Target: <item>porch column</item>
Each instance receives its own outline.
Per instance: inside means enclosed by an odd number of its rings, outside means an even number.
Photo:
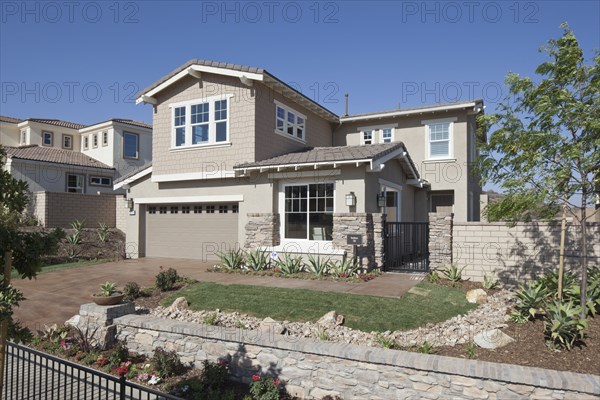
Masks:
[[[280,223],[279,214],[271,213],[247,213],[248,221],[245,227],[246,239],[244,245],[244,249],[255,249],[259,247],[272,247],[280,244],[280,236],[279,231]]]
[[[452,264],[452,235],[453,213],[429,213],[429,253],[430,269],[433,270]]]
[[[333,226],[332,243],[334,248],[345,250],[348,257],[353,257],[353,246],[347,244],[347,237],[352,234],[357,235],[362,235],[363,239],[363,244],[357,247],[357,256],[359,264],[365,269],[370,270],[376,268],[382,268],[383,264],[383,223],[386,215],[377,213],[335,213],[333,216]]]

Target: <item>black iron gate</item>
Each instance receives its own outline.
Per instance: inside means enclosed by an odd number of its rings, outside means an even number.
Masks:
[[[385,271],[402,272],[427,272],[429,266],[428,235],[429,224],[426,222],[385,222],[385,242],[384,246],[385,254]]]

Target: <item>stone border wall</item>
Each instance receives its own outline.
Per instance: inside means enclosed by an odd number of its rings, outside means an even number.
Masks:
[[[503,283],[511,285],[519,284],[555,270],[559,263],[560,235],[561,226],[559,221],[550,223],[537,221],[526,223],[517,223],[513,228],[502,222],[453,222],[451,214],[430,214],[430,262],[432,267],[456,263],[460,268],[464,267],[463,277],[476,281],[483,281],[485,275],[498,277]],[[565,269],[576,273],[580,272],[580,243],[579,224],[569,221],[566,228],[565,253]],[[589,266],[600,266],[600,223],[588,223]]]
[[[245,227],[246,238],[244,246],[245,249],[254,249],[262,247],[270,247],[278,245],[280,243],[279,226],[279,214],[267,213],[247,213],[248,221]]]
[[[235,379],[248,383],[252,375],[260,372],[276,375],[284,382],[289,393],[298,397],[320,399],[327,395],[340,396],[344,399],[441,398],[499,399],[516,398],[590,399],[600,397],[600,381],[598,376],[462,359],[339,343],[321,342],[275,334],[274,327],[256,331],[210,326],[138,315],[126,315],[113,320],[117,328],[117,339],[124,341],[131,350],[150,356],[157,346],[177,351],[183,361],[198,365],[205,360],[228,359]]]
[[[334,248],[345,250],[350,257],[353,253],[353,246],[347,244],[347,236],[350,234],[359,234],[363,236],[363,244],[357,247],[357,253],[360,265],[368,269],[379,268],[383,268],[384,246],[384,229],[385,215],[378,213],[333,213],[333,224],[332,243]]]

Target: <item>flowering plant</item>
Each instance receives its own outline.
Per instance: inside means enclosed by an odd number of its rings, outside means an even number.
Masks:
[[[111,373],[115,374],[117,376],[126,375],[129,371],[131,365],[131,361],[127,361],[122,363],[118,366],[112,369]]]
[[[270,400],[278,400],[280,397],[279,390],[280,381],[279,379],[268,376],[263,377],[257,374],[252,376],[252,381],[250,385],[250,393],[253,399]]]
[[[107,365],[108,363],[108,358],[102,356],[100,357],[99,357],[95,363],[95,365],[100,366],[98,367],[103,367]]]

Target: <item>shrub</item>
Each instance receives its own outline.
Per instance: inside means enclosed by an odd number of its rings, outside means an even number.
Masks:
[[[108,356],[108,364],[113,367],[119,366],[122,363],[127,361],[130,357],[128,348],[124,343],[119,341],[115,345],[111,350]]]
[[[441,279],[439,274],[438,271],[434,270],[429,273],[426,278],[429,283],[437,283]]]
[[[452,264],[444,267],[443,271],[442,269],[442,274],[449,280],[455,284],[460,281],[462,280],[462,272],[466,267],[461,268],[459,269],[457,265],[458,264]]]
[[[436,353],[435,352],[435,350],[433,344],[432,344],[427,341],[426,341],[421,344],[422,345],[417,346],[417,350],[419,353],[430,354]]]
[[[210,389],[214,391],[218,391],[225,387],[229,371],[227,363],[223,360],[217,363],[213,363],[206,360],[203,363],[203,368],[201,377],[203,385],[206,389]]]
[[[85,329],[85,330],[77,326],[74,327],[74,336],[80,350],[87,353],[92,352],[97,349],[97,341],[95,335],[99,327],[97,327],[90,331],[90,327],[88,324]]]
[[[499,282],[497,278],[493,276],[489,276],[486,274],[484,274],[484,280],[482,285],[484,289],[494,289],[498,288],[499,284]]]
[[[183,372],[184,366],[180,360],[178,354],[174,351],[168,351],[158,346],[155,350],[150,362],[151,367],[161,378],[165,378]]]
[[[307,271],[311,273],[316,277],[320,277],[328,273],[329,270],[330,260],[329,258],[323,259],[319,256],[314,257],[312,254],[309,254],[308,259],[308,263],[306,266]]]
[[[298,273],[302,271],[302,256],[294,257],[290,256],[289,254],[285,254],[282,258],[278,259],[276,263],[276,268],[280,270],[284,275],[290,275]]]
[[[396,343],[394,338],[385,335],[381,333],[378,333],[375,338],[376,342],[382,347],[388,349],[393,349],[396,347]]]
[[[256,400],[279,400],[280,396],[279,391],[279,386],[280,382],[279,379],[268,376],[262,377],[259,375],[252,375],[252,381],[250,385],[250,391],[251,399]]]
[[[529,282],[526,287],[522,286],[515,293],[517,300],[516,309],[523,315],[533,317],[543,312],[543,305],[549,293],[547,288],[543,284],[542,282],[536,281],[534,282]]]
[[[266,269],[268,260],[267,252],[259,249],[255,249],[254,251],[251,251],[246,254],[246,267],[255,271],[260,271]]]
[[[573,301],[563,302],[556,300],[546,306],[546,317],[544,322],[546,335],[554,345],[571,349],[576,341],[583,338],[584,332],[587,326],[587,321],[580,318],[581,306],[576,306]]]
[[[135,299],[140,297],[141,295],[141,289],[138,283],[134,282],[127,282],[124,287],[123,294],[124,294],[124,298],[128,300],[135,300]]]
[[[180,278],[176,270],[172,268],[168,268],[167,270],[163,270],[161,265],[161,270],[156,276],[155,285],[161,292],[173,290],[176,284],[180,279]]]
[[[231,250],[227,252],[221,252],[217,254],[221,262],[220,267],[231,270],[241,269],[244,262],[244,252],[240,249],[235,250]]]
[[[85,220],[79,221],[81,220],[76,220],[72,222],[70,224],[73,230],[74,230],[78,233],[80,233],[82,230],[83,229]]]
[[[344,257],[341,261],[337,262],[330,262],[330,273],[337,277],[346,277],[354,275],[360,268],[359,264],[355,262],[352,258]]]
[[[519,311],[512,311],[509,316],[509,320],[515,323],[519,324],[523,324],[529,321],[528,316],[529,315],[524,315]]]
[[[211,312],[204,316],[202,320],[202,323],[206,325],[216,325],[218,318],[218,314],[215,310],[215,312]]]
[[[20,321],[14,321],[11,317],[8,320],[8,330],[7,334],[9,339],[16,343],[21,343],[26,344],[31,342],[33,338],[33,335],[31,331],[28,327],[22,325]]]
[[[322,330],[320,329],[317,333],[318,337],[320,341],[327,341],[331,338],[326,330]]]
[[[110,229],[108,225],[104,223],[99,223],[99,227],[96,231],[98,235],[100,242],[104,243],[108,240],[110,233]]]
[[[476,355],[476,347],[475,343],[471,341],[472,342],[468,342],[465,347],[465,351],[468,358],[471,359],[475,357]]]

